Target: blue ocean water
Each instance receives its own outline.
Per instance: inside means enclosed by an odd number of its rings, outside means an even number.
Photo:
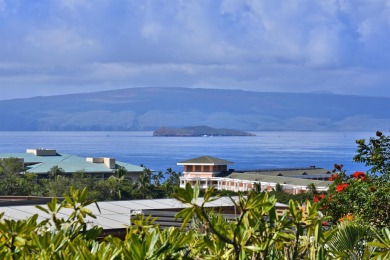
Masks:
[[[86,157],[113,157],[118,160],[138,165],[143,164],[151,169],[164,171],[170,167],[178,171],[182,171],[182,167],[176,165],[177,162],[205,155],[213,156],[235,162],[229,167],[237,170],[242,169],[291,168],[313,166],[326,168],[332,170],[334,163],[343,164],[345,169],[349,172],[368,169],[362,164],[354,163],[352,159],[356,152],[355,140],[363,138],[367,139],[376,133],[368,132],[253,132],[256,137],[153,137],[151,132],[0,132],[0,153],[15,152],[24,152],[28,148],[51,148],[56,149],[58,153],[68,153]]]

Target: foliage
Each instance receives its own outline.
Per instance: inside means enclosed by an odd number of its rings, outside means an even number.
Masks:
[[[11,157],[9,158],[4,158],[0,159],[0,174],[8,174],[12,173],[14,174],[19,173],[23,171],[23,161],[18,158]]]
[[[81,191],[71,188],[61,203],[55,198],[44,207],[36,206],[50,217],[39,222],[37,214],[25,220],[9,220],[0,215],[0,259],[7,259],[157,259],[303,259],[387,259],[390,255],[390,230],[385,228],[378,232],[374,229],[353,221],[347,221],[327,230],[323,228],[323,221],[327,219],[318,211],[318,204],[306,202],[305,206],[291,200],[287,210],[281,214],[277,214],[275,205],[276,201],[274,197],[269,197],[267,193],[252,192],[245,196],[239,195],[237,200],[232,200],[239,213],[234,220],[227,220],[220,214],[207,209],[206,205],[219,197],[212,197],[213,188],[206,190],[204,201],[198,205],[199,187],[192,188],[188,184],[185,189],[179,189],[175,196],[181,202],[190,206],[178,213],[177,217],[183,220],[182,228],[170,227],[162,230],[154,223],[154,219],[150,216],[139,215],[132,219],[132,225],[128,226],[126,236],[123,240],[110,236],[99,239],[102,229],[96,226],[88,226],[88,218],[96,218],[87,207],[94,202],[88,198],[86,188]],[[204,228],[188,229],[186,224],[195,218]],[[60,212],[64,209],[71,210],[65,215]]]
[[[326,219],[320,215],[317,209],[318,205],[307,202],[305,207],[296,202],[290,201],[288,210],[281,215],[276,214],[276,198],[268,196],[268,193],[250,192],[246,198],[240,194],[237,202],[232,200],[236,207],[241,212],[235,221],[228,221],[218,214],[210,217],[204,205],[216,199],[211,197],[214,188],[207,189],[202,205],[197,203],[197,198],[199,194],[199,188],[197,184],[194,189],[188,184],[185,189],[180,189],[176,196],[179,201],[191,205],[176,216],[183,219],[183,228],[195,216],[207,226],[205,234],[198,239],[196,254],[201,259],[209,257],[227,259],[300,259],[308,255],[315,257],[325,254],[326,250],[323,242],[327,240],[330,231],[322,231],[322,224]],[[314,243],[310,240],[313,235],[316,239]]]
[[[332,216],[333,224],[347,217],[361,220],[369,224],[379,227],[390,226],[390,187],[389,183],[383,183],[379,177],[367,175],[362,172],[356,172],[350,176],[347,176],[345,172],[338,167],[340,170],[338,171],[333,183],[329,188],[328,194],[320,201],[323,210],[327,215]]]
[[[176,191],[179,185],[181,173],[177,173],[170,168],[164,174],[160,172],[155,173],[145,167],[144,171],[136,182],[131,179],[126,177],[126,168],[120,167],[113,172],[113,175],[106,179],[101,179],[88,175],[81,171],[71,174],[66,174],[64,170],[57,166],[53,166],[48,172],[48,178],[39,178],[34,174],[28,173],[18,174],[24,171],[23,165],[19,159],[15,158],[0,159],[0,195],[21,196],[55,196],[59,197],[68,192],[71,186],[77,189],[82,189],[86,187],[89,191],[89,198],[96,200],[114,200],[129,199],[152,198],[169,198]],[[169,176],[164,182],[164,176]]]
[[[371,167],[370,172],[373,174],[379,173],[381,178],[388,180],[390,180],[390,136],[387,136],[378,130],[375,137],[371,137],[367,143],[364,139],[357,140],[358,147],[357,154],[354,158],[355,161],[365,163],[365,165]]]
[[[381,230],[381,233],[376,233],[376,236],[374,241],[368,243],[369,247],[370,246],[376,247],[376,251],[372,254],[374,255],[373,259],[390,259],[390,228],[386,227]]]
[[[333,183],[330,187],[327,196],[321,200],[321,204],[325,213],[333,218],[333,223],[337,223],[341,219],[347,217],[359,219],[368,224],[381,228],[381,227],[390,226],[390,181],[389,177],[390,157],[390,137],[385,136],[381,132],[377,132],[375,137],[370,139],[368,143],[363,140],[357,140],[358,147],[357,154],[354,158],[355,161],[363,162],[372,168],[366,173],[358,171],[348,176],[342,168],[342,165],[335,165],[334,173],[331,177]]]
[[[293,194],[282,191],[281,192],[273,191],[269,191],[269,196],[275,196],[275,197],[279,203],[288,204],[290,200],[293,200],[298,202],[302,204],[306,201],[309,200],[313,200],[313,195],[309,193],[307,193]]]
[[[37,196],[41,195],[41,191],[39,185],[36,184],[37,180],[36,175],[30,174],[18,174],[23,171],[23,164],[21,160],[17,158],[5,158],[0,160],[0,195],[12,195],[10,196],[19,195],[33,195]]]
[[[367,241],[373,241],[375,235],[375,231],[371,226],[365,225],[357,221],[344,221],[339,223],[335,229],[336,231],[332,237],[329,240],[327,244],[328,249],[331,253],[336,259],[369,259],[369,256],[373,254],[374,247],[367,245]]]
[[[87,207],[93,202],[87,199],[87,193],[86,188],[82,191],[70,189],[70,196],[66,196],[63,202],[58,205],[56,197],[46,205],[48,207],[36,206],[51,217],[39,222],[37,214],[25,220],[15,220],[1,219],[0,224],[0,257],[3,259],[74,259],[81,254],[77,249],[84,246],[84,250],[90,248],[95,248],[91,245],[97,244],[96,239],[103,229],[95,226],[87,230],[85,219],[87,217],[95,217]],[[68,217],[63,218],[64,215],[59,213],[62,208],[73,209]]]
[[[165,197],[172,197],[172,193],[173,195],[177,190],[180,185],[180,178],[181,174],[179,171],[178,173],[172,170],[172,168],[168,168],[166,172],[165,173],[168,177],[162,185],[162,189],[163,188],[165,193]]]

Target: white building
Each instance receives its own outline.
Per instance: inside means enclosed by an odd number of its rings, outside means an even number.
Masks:
[[[248,191],[254,188],[256,184],[264,191],[269,191],[275,188],[277,184],[280,184],[284,191],[294,194],[306,192],[309,190],[308,185],[315,184],[317,191],[326,191],[331,183],[328,179],[330,176],[331,172],[325,169],[312,166],[307,168],[280,169],[249,171],[244,171],[236,172],[232,170],[228,170],[228,165],[233,164],[233,162],[208,156],[200,157],[180,162],[176,164],[184,166],[183,177],[180,178],[180,187],[185,187],[188,182],[193,186],[198,182],[201,189],[205,189],[212,186],[217,190],[244,191]]]

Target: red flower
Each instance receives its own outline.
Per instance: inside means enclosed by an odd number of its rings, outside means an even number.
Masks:
[[[367,177],[366,176],[364,172],[361,172],[357,171],[351,175],[353,178],[363,180]]]
[[[343,183],[336,186],[336,191],[339,192],[343,191],[343,190],[349,186],[349,184],[345,183]]]
[[[319,202],[321,200],[325,198],[325,194],[316,194],[314,197],[313,201],[315,202]]]
[[[330,179],[329,177],[329,181],[333,181],[337,179],[339,176],[338,174],[331,174]]]

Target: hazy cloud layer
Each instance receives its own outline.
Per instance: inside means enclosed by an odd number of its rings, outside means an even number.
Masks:
[[[167,86],[230,88],[263,91],[280,91],[293,92],[326,91],[337,93],[383,96],[390,96],[390,0],[316,0],[222,0],[218,1],[198,0],[145,1],[131,0],[110,1],[106,0],[64,0],[58,1],[0,0],[0,99],[16,97],[90,91],[139,86]]]

